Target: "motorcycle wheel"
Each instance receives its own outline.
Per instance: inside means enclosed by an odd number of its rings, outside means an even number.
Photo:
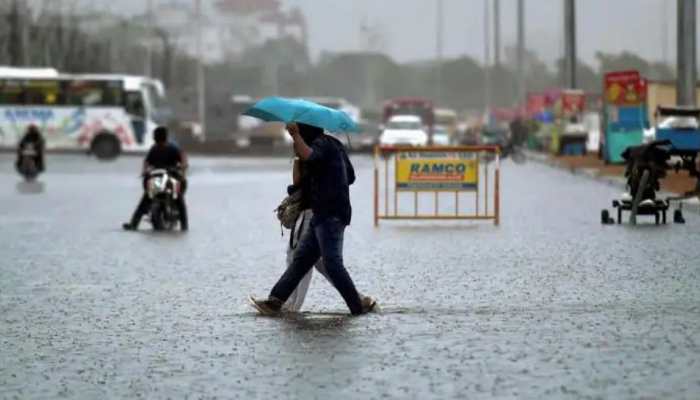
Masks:
[[[525,154],[522,150],[516,149],[514,149],[511,154],[511,159],[517,164],[523,164],[526,162],[527,158]]]
[[[168,204],[163,207],[163,229],[169,231],[175,229],[176,219],[173,212],[173,208],[171,204]]]
[[[153,229],[157,231],[161,231],[165,229],[165,219],[164,210],[161,204],[154,202],[151,209],[151,214],[150,216]]]
[[[35,164],[33,160],[26,157],[22,160],[20,171],[21,173],[27,181],[32,181],[36,179],[38,172]]]
[[[650,175],[650,170],[647,168],[645,168],[640,179],[637,189],[634,196],[631,210],[630,215],[630,224],[636,225],[637,219],[637,215],[639,204],[642,200],[644,191],[646,190],[647,185]]]

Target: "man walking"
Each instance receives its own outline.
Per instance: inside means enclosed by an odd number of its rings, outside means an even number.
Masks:
[[[341,295],[354,316],[374,310],[376,303],[371,297],[360,297],[351,278],[343,264],[342,251],[344,230],[351,220],[351,208],[349,194],[349,185],[355,181],[354,170],[341,143],[337,140],[323,133],[323,129],[313,126],[300,123],[287,124],[287,129],[293,140],[295,152],[308,168],[309,190],[308,197],[313,214],[310,228],[301,238],[290,265],[271,291],[268,299],[264,300],[251,298],[251,302],[261,314],[272,315],[279,313],[282,306],[306,274],[322,255],[329,279]]]

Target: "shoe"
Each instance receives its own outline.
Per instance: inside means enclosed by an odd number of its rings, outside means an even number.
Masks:
[[[375,311],[377,304],[376,300],[370,296],[361,296],[362,312],[363,314]]]
[[[261,315],[270,316],[280,315],[283,303],[278,299],[272,297],[268,299],[257,299],[249,295],[249,302]]]
[[[130,231],[134,231],[138,228],[136,226],[130,223],[124,223],[122,226],[124,230]]]

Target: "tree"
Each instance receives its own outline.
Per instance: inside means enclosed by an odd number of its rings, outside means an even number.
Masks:
[[[649,62],[638,55],[630,52],[625,51],[619,54],[614,54],[599,52],[596,53],[596,58],[600,64],[600,70],[601,74],[614,71],[633,69],[639,71],[641,75],[647,78],[657,80],[666,80],[673,79],[674,74],[670,66],[661,62]]]
[[[592,67],[580,61],[577,64],[576,72],[577,82],[577,88],[589,93],[598,93],[601,91],[602,81],[602,74],[600,74]],[[559,84],[554,86],[561,86],[563,82],[565,82],[564,74],[565,66],[565,60],[562,58],[557,61],[557,81]]]

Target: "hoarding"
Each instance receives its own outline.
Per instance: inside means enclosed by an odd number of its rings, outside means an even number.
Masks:
[[[647,92],[647,87],[646,80],[641,77],[638,71],[630,70],[628,71],[621,71],[606,73],[604,81],[605,97],[605,101],[609,104],[620,106],[638,106],[645,103]]]
[[[396,157],[396,190],[403,191],[453,191],[474,190],[478,185],[478,162],[473,153],[463,152],[422,152],[400,151]]]

